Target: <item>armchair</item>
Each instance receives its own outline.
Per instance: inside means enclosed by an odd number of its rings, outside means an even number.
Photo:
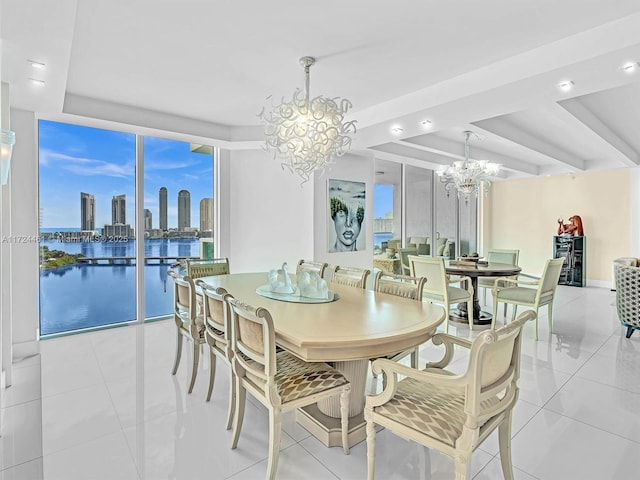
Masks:
[[[380,425],[403,437],[453,457],[455,464],[455,478],[459,480],[470,478],[471,453],[497,428],[499,436],[500,455],[504,478],[513,479],[511,456],[511,430],[513,411],[520,391],[517,384],[520,368],[521,333],[523,324],[537,316],[534,312],[528,311],[521,314],[517,320],[497,330],[485,330],[472,341],[441,333],[432,338],[433,344],[445,344],[445,354],[441,361],[429,364],[421,371],[384,359],[378,359],[372,364],[374,373],[384,373],[387,385],[380,394],[367,396],[364,412],[366,421],[367,441],[368,479],[373,480],[375,463],[375,424]],[[458,376],[446,369],[453,359],[454,345],[469,349],[468,371]],[[406,377],[399,381],[399,375]]]
[[[549,332],[552,332],[552,315],[555,292],[565,257],[547,260],[541,277],[521,273],[515,278],[499,278],[495,280],[493,291],[493,311],[492,328],[494,328],[497,315],[498,302],[504,302],[504,316],[506,317],[507,302],[513,305],[512,319],[515,319],[516,311],[518,305],[531,307],[537,312],[540,306],[548,305],[548,320]],[[538,341],[538,322],[536,315],[535,324],[535,337]]]
[[[614,272],[616,292],[616,306],[618,317],[622,325],[627,327],[626,338],[630,338],[635,329],[640,329],[640,267],[631,264],[634,259],[626,258],[614,260]]]

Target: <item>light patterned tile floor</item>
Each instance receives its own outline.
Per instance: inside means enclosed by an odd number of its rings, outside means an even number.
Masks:
[[[265,408],[249,401],[239,448],[230,451],[231,432],[224,429],[227,409],[228,372],[220,363],[212,401],[205,403],[209,361],[203,359],[193,394],[186,394],[188,354],[175,377],[170,375],[175,343],[173,322],[163,321],[42,341],[40,358],[31,358],[14,365],[14,385],[2,392],[2,436],[0,440],[0,480],[177,479],[263,479],[266,467],[268,426]],[[627,340],[615,314],[615,294],[608,289],[559,287],[557,293],[552,334],[548,331],[546,307],[540,311],[539,341],[535,341],[533,324],[526,326],[522,352],[520,403],[515,413],[512,447],[515,478],[520,480],[625,479],[637,478],[636,452],[640,447],[640,333]],[[366,478],[366,443],[354,446],[347,457],[339,448],[328,449],[297,424],[292,413],[284,421],[278,479],[300,480],[304,478],[353,480]],[[383,429],[376,437],[376,478],[397,480],[453,478],[453,462],[449,457],[409,442]],[[496,435],[491,435],[473,455],[472,476],[478,480],[502,478]],[[469,332],[467,325],[451,323],[450,332],[471,339],[483,328]],[[421,350],[421,361],[435,360],[442,350],[427,344]],[[456,371],[464,371],[467,359],[463,353],[454,365]],[[367,391],[375,390],[380,384],[370,379]]]

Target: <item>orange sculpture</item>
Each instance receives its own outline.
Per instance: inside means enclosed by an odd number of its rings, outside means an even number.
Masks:
[[[568,219],[570,223],[564,224],[562,219],[558,219],[559,226],[558,227],[558,235],[573,235],[580,236],[584,235],[583,227],[581,217],[578,215],[573,215]]]

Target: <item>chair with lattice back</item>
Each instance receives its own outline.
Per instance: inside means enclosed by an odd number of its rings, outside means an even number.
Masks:
[[[363,269],[348,267],[336,266],[332,276],[331,282],[338,284],[351,286],[365,289],[367,278],[371,272],[369,269]]]
[[[187,275],[181,275],[177,272],[169,269],[168,273],[172,278],[174,282],[174,301],[173,314],[174,320],[177,330],[177,338],[176,351],[172,374],[175,375],[178,369],[182,352],[183,339],[185,338],[192,343],[193,350],[191,372],[188,389],[188,393],[192,392],[196,379],[199,360],[200,347],[205,341],[204,332],[205,330],[203,317],[197,305],[196,298],[196,291],[194,281]]]
[[[340,424],[343,449],[345,454],[349,454],[348,429],[349,401],[351,385],[344,375],[325,363],[319,362],[308,363],[285,351],[276,352],[275,335],[273,320],[269,311],[261,307],[256,308],[233,298],[228,298],[231,316],[233,363],[236,385],[236,399],[234,429],[231,447],[236,449],[243,422],[247,391],[268,409],[269,419],[269,449],[266,479],[275,479],[278,461],[283,413],[316,403],[320,400],[336,396],[340,398]]]
[[[193,279],[209,276],[221,275],[230,273],[229,264],[229,260],[226,258],[204,259],[190,259],[186,260],[186,273]]]

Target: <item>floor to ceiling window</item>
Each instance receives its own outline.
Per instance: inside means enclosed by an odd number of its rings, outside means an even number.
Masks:
[[[213,256],[213,153],[211,147],[157,138],[143,138],[143,156],[136,161],[136,136],[132,134],[48,121],[39,120],[40,235],[41,268],[40,281],[40,336],[140,320],[137,316],[141,310],[147,319],[171,313],[172,290],[167,281],[167,267],[178,259]],[[136,269],[143,264],[144,292],[144,309],[137,306]],[[143,165],[143,186],[136,192],[136,164]],[[136,241],[145,241],[143,258],[136,258]],[[136,194],[144,199],[140,211],[136,213]],[[136,228],[138,214],[142,219],[140,231]]]
[[[391,239],[400,239],[403,246],[425,243],[429,246],[421,251],[430,255],[451,258],[472,253],[477,251],[477,199],[473,196],[468,199],[459,199],[455,190],[448,192],[433,170],[378,159],[375,163],[376,177],[374,189],[374,253],[384,253],[383,241]]]

